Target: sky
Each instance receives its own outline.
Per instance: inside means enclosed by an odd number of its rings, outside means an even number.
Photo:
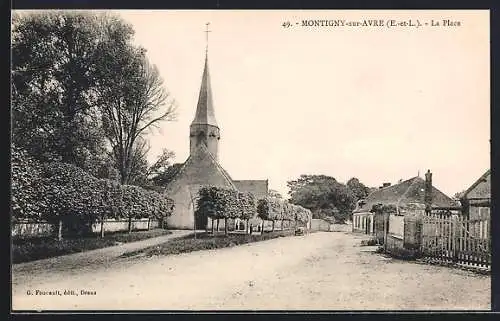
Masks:
[[[467,188],[490,167],[490,120],[489,11],[277,11],[206,11],[114,10],[135,29],[135,42],[144,47],[151,62],[157,66],[168,90],[179,106],[177,121],[163,123],[160,130],[149,134],[151,145],[150,160],[154,160],[164,147],[176,153],[175,162],[184,162],[189,153],[189,126],[195,113],[203,69],[206,42],[205,23],[210,21],[209,46],[208,53],[215,112],[221,132],[219,151],[220,163],[234,179],[269,179],[269,187],[287,195],[286,182],[304,174],[322,174],[332,176],[342,183],[355,176],[367,186],[374,187],[423,174],[429,168],[433,174],[433,185],[450,196]],[[310,19],[361,21],[365,19],[383,19],[386,25],[382,27],[302,27],[302,21]],[[387,27],[387,20],[399,21],[440,22],[440,26],[400,27]],[[442,26],[442,19],[459,22],[461,26]],[[281,25],[288,20],[292,26],[286,29]]]

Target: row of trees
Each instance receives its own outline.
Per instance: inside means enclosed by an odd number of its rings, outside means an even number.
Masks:
[[[174,206],[173,201],[154,191],[144,189],[136,186],[122,185],[118,182],[106,179],[98,179],[77,166],[58,162],[49,162],[41,163],[34,159],[18,148],[14,148],[12,154],[12,222],[26,221],[47,221],[58,226],[57,237],[61,239],[63,225],[70,232],[82,233],[89,230],[95,222],[101,221],[101,236],[104,236],[103,221],[110,218],[129,219],[129,231],[130,233],[132,220],[136,218],[152,218],[162,220],[171,214]]]
[[[350,218],[355,207],[357,201],[366,197],[372,190],[364,185],[356,178],[352,178],[345,184],[340,183],[333,177],[322,175],[301,175],[298,179],[290,181],[287,184],[290,190],[290,203],[300,205],[311,210],[314,218],[334,217],[337,221],[342,222]]]
[[[274,231],[274,222],[278,220],[285,221],[294,221],[307,222],[311,215],[309,210],[297,205],[291,204],[282,199],[272,197],[268,197],[264,199],[256,200],[253,194],[240,192],[232,189],[212,186],[203,186],[198,192],[196,211],[195,215],[212,218],[212,233],[214,230],[214,222],[223,219],[225,222],[225,233],[227,236],[228,230],[228,219],[237,219],[246,220],[247,234],[249,231],[249,220],[258,217],[265,221],[272,221]]]
[[[258,200],[257,211],[258,217],[265,221],[272,221],[272,230],[274,231],[276,221],[282,221],[282,227],[283,225],[283,221],[292,221],[296,222],[305,223],[312,217],[311,211],[301,206],[290,203],[287,201],[280,198],[268,197],[267,198]]]
[[[46,12],[14,14],[12,18],[12,140],[15,145],[25,150],[29,155],[42,162],[55,161],[76,165],[96,177],[116,180],[124,185],[128,184],[145,186],[152,185],[157,181],[150,178],[160,175],[160,182],[167,178],[173,153],[166,149],[154,165],[148,164],[146,157],[149,147],[147,134],[162,122],[174,120],[176,116],[176,103],[165,88],[158,70],[147,58],[145,49],[132,43],[134,32],[131,26],[116,15],[85,12]]]

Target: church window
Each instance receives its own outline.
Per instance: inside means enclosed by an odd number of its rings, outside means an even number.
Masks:
[[[204,143],[206,144],[206,139],[205,134],[202,130],[198,135],[197,140],[197,144]]]

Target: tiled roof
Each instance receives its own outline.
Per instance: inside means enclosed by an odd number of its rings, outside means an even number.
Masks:
[[[249,192],[253,194],[258,199],[266,197],[268,194],[268,180],[235,180],[233,181],[238,190],[242,192]]]
[[[175,186],[174,182],[181,176],[188,164],[194,161],[196,157],[200,156],[199,152],[200,153],[206,154],[215,166],[219,172],[224,178],[231,187],[237,190],[237,188],[233,182],[233,181],[229,175],[212,154],[204,144],[200,144],[196,150],[194,154],[190,155],[186,161],[182,164],[172,179],[167,185],[167,190],[169,186]]]
[[[362,205],[358,205],[353,212],[355,213],[371,211],[373,205],[378,204],[391,205],[395,205],[399,207],[403,207],[411,203],[424,203],[424,195],[425,181],[419,177],[414,177],[403,182],[374,191],[367,196]],[[458,205],[456,202],[433,186],[432,189],[432,207],[454,207]]]
[[[227,181],[231,186],[232,188],[237,189],[237,188],[233,182],[232,178],[230,176],[227,172],[220,164],[214,156],[208,149],[204,144],[199,144],[201,145],[201,149],[203,150],[209,155],[213,162],[216,166],[218,170],[221,174]]]
[[[490,181],[491,177],[491,171],[489,168],[481,177],[464,192],[460,196],[461,199],[466,199],[470,197],[470,196],[475,197],[479,196],[477,195],[471,195],[474,190],[482,183],[486,183],[482,186],[481,190],[474,194],[480,194],[486,198],[491,198],[491,185]]]

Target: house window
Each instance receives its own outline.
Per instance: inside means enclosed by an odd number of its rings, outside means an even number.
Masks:
[[[489,217],[490,213],[490,208],[488,207],[482,207],[480,208],[479,209],[479,215],[481,218],[485,218]]]

